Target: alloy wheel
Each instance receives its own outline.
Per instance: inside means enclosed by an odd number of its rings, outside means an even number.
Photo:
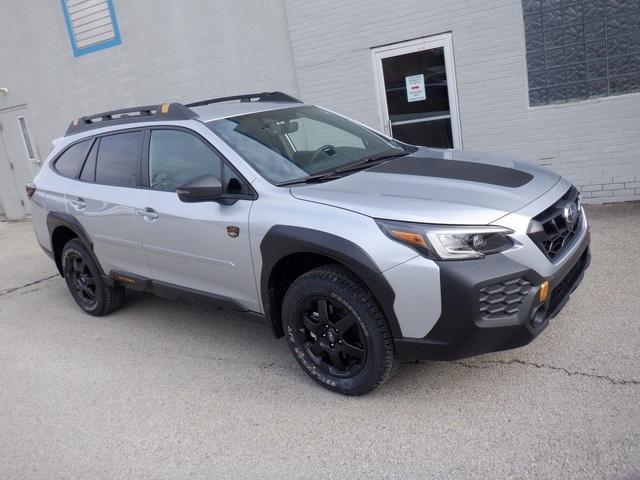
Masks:
[[[342,304],[333,299],[321,296],[316,296],[308,299],[302,303],[297,323],[297,333],[302,345],[317,368],[336,377],[348,378],[358,373],[364,365],[366,360],[366,339],[361,326],[354,315]]]
[[[76,298],[80,299],[86,306],[92,306],[96,301],[96,280],[87,264],[79,254],[71,250],[67,256],[67,269],[66,274],[68,277],[70,286],[74,291]]]

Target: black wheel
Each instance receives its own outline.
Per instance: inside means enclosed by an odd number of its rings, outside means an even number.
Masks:
[[[85,312],[97,316],[104,315],[116,309],[123,303],[125,294],[124,287],[120,286],[113,287],[105,284],[102,278],[100,270],[92,256],[81,241],[77,239],[73,239],[66,243],[62,251],[61,262],[66,283],[75,301]]]
[[[331,390],[348,395],[361,395],[369,392],[383,383],[389,376],[393,368],[394,356],[392,337],[382,311],[372,294],[354,275],[338,266],[326,265],[307,272],[294,281],[285,294],[282,309],[283,328],[292,353],[305,372],[321,385]]]

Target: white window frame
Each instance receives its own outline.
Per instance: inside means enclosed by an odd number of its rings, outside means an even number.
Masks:
[[[452,133],[453,143],[453,148],[459,149],[463,148],[457,89],[451,32],[425,37],[404,42],[379,47],[371,49],[375,76],[375,82],[378,102],[379,116],[382,122],[381,128],[387,135],[392,136],[392,131],[385,91],[382,63],[382,59],[420,51],[428,50],[436,48],[443,48],[445,61]],[[448,118],[446,117],[434,117],[433,120],[440,118]]]
[[[20,115],[16,117],[19,134],[22,139],[22,141],[26,156],[29,161],[40,164],[40,162],[33,134],[29,123],[27,119],[24,115]],[[27,137],[26,139],[20,120],[23,120],[30,145],[28,145],[27,144]],[[33,157],[29,156],[29,146],[30,146]]]

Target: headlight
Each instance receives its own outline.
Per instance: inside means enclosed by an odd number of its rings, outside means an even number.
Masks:
[[[513,230],[497,226],[455,226],[412,223],[383,220],[376,220],[378,225],[386,235],[395,240],[410,246],[429,258],[444,260],[451,260],[480,258],[486,255],[502,252],[514,246],[513,240],[509,236]]]

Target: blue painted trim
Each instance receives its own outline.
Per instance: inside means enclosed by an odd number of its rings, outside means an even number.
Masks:
[[[112,24],[114,31],[114,38],[101,43],[81,48],[77,47],[73,33],[72,25],[66,2],[65,0],[61,0],[61,3],[69,38],[74,56],[77,57],[108,48],[121,44],[121,37],[119,28],[114,9],[112,0],[106,0],[109,10]]]

